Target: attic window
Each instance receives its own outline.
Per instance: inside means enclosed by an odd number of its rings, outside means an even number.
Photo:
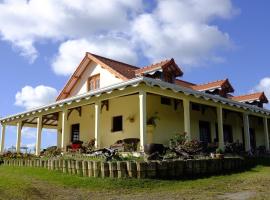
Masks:
[[[92,76],[88,78],[87,87],[87,91],[90,91],[100,88],[100,74],[99,74]]]

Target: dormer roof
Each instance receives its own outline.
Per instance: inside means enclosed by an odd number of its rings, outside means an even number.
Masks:
[[[223,79],[225,80],[219,80],[202,84],[192,86],[192,89],[199,91],[210,91],[210,92],[215,90],[218,89],[223,90],[221,89],[226,89],[228,93],[230,93],[234,92],[234,90],[228,79]]]
[[[239,96],[235,96],[229,97],[233,100],[246,103],[252,103],[257,101],[258,102],[264,103],[268,103],[268,100],[264,92],[256,92],[258,93],[247,94]]]
[[[158,70],[164,70],[168,69],[172,71],[175,75],[175,77],[184,75],[183,74],[183,73],[176,63],[175,62],[173,58],[169,60],[164,60],[158,63],[157,63],[147,66],[141,68],[136,70],[135,73],[135,75],[139,75],[146,74],[157,71]]]

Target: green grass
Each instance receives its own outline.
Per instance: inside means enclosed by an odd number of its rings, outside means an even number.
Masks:
[[[254,199],[264,199],[270,195],[269,187],[270,183],[270,167],[264,166],[258,166],[249,171],[241,173],[229,175],[208,177],[194,180],[177,181],[161,180],[146,180],[126,179],[94,178],[80,177],[73,175],[68,175],[57,172],[39,168],[12,167],[6,166],[0,166],[0,199],[102,199],[178,199],[212,199],[223,198],[223,194],[231,194],[239,192],[249,192],[246,194]]]

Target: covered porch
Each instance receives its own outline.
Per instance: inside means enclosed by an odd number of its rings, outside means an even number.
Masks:
[[[265,109],[259,108],[241,103],[235,103],[230,100],[219,97],[214,95],[197,92],[157,80],[143,77],[91,92],[87,94],[71,98],[48,105],[26,112],[11,116],[1,119],[1,142],[0,150],[2,154],[5,148],[6,126],[17,126],[16,152],[20,152],[22,129],[24,127],[36,127],[36,150],[35,154],[39,155],[41,150],[42,128],[48,128],[57,130],[57,146],[66,152],[66,147],[74,140],[81,140],[85,142],[95,138],[95,148],[108,147],[118,140],[126,138],[136,138],[140,139],[140,143],[139,150],[143,151],[144,145],[148,143],[157,143],[168,144],[168,140],[176,134],[180,134],[185,133],[188,140],[196,139],[203,141],[203,140],[216,141],[219,148],[224,149],[226,143],[228,139],[226,125],[229,124],[233,130],[233,141],[239,140],[243,141],[246,151],[250,151],[253,143],[253,138],[252,128],[256,130],[256,146],[264,145],[267,151],[269,150],[269,113]],[[202,134],[202,122],[210,123],[209,127],[210,133],[204,130],[205,135]],[[149,123],[153,117],[156,119],[156,124]],[[253,117],[258,119],[258,124],[254,123]],[[200,108],[196,110],[198,104]]]

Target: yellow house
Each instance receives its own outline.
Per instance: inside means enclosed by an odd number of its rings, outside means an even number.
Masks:
[[[204,84],[196,84],[184,81],[179,78],[184,74],[173,59],[167,60],[141,68],[89,53],[87,53],[59,95],[56,102],[24,112],[2,118],[0,122],[2,126],[1,135],[0,152],[4,151],[6,126],[17,126],[17,135],[16,150],[20,151],[22,127],[37,127],[36,155],[39,155],[42,136],[42,128],[57,129],[57,146],[65,150],[67,145],[72,141],[81,140],[85,142],[94,139],[97,148],[110,146],[118,140],[126,138],[139,138],[141,151],[145,143],[159,143],[168,144],[168,140],[176,134],[184,132],[189,140],[196,139],[208,143],[216,142],[223,150],[226,143],[238,142],[242,143],[247,151],[263,145],[269,152],[269,125],[270,111],[263,108],[263,104],[269,102],[263,92],[235,97],[231,94],[234,90],[228,79],[216,81]],[[154,126],[151,122],[155,122]]]

